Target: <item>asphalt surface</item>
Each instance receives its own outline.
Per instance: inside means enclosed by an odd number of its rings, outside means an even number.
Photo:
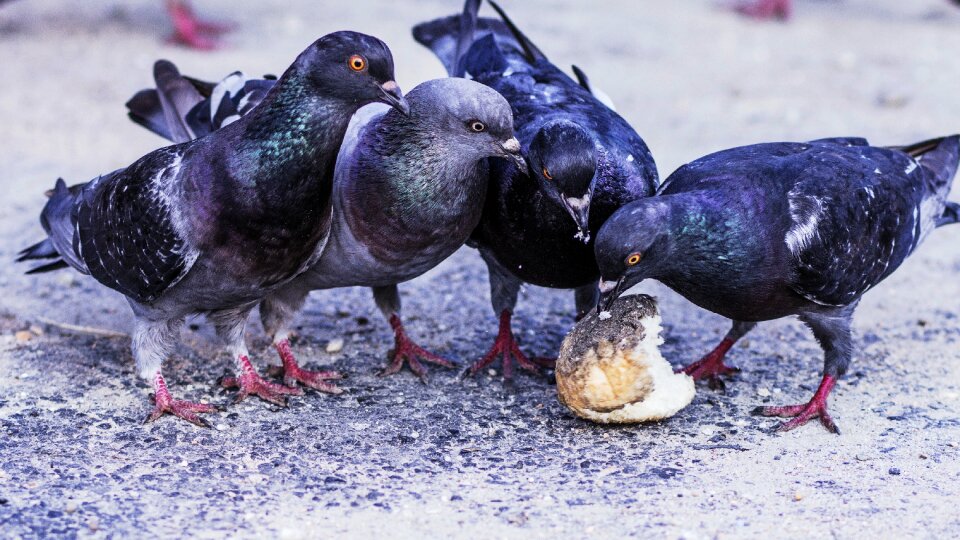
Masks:
[[[377,377],[393,339],[365,289],[315,292],[301,318],[295,349],[308,366],[345,371],[342,396],[307,393],[281,408],[252,399],[234,406],[231,393],[215,383],[232,365],[201,318],[191,324],[165,370],[175,396],[223,405],[207,430],[167,417],[146,426],[149,386],[135,377],[127,337],[129,314],[123,298],[68,270],[31,278],[15,263],[0,267],[0,538],[279,537],[623,537],[715,538],[722,537],[952,537],[960,533],[960,326],[960,231],[959,227],[937,231],[907,264],[863,300],[855,321],[859,353],[829,402],[840,437],[812,424],[784,435],[770,433],[777,421],[749,414],[756,405],[806,402],[819,381],[822,353],[808,331],[794,319],[763,324],[729,355],[742,370],[721,392],[701,386],[692,404],[668,421],[633,427],[599,426],[575,418],[559,404],[549,375],[522,375],[505,387],[498,369],[464,380],[458,371],[432,367],[427,385],[407,371],[392,377]],[[960,16],[939,0],[799,3],[791,24],[755,24],[700,1],[680,10],[655,1],[585,8],[570,1],[545,10],[540,2],[505,7],[557,63],[578,63],[608,92],[651,145],[663,173],[708,151],[740,143],[863,134],[880,143],[895,144],[960,130],[960,57]],[[460,6],[438,0],[410,6],[365,1],[326,10],[311,1],[261,1],[241,11],[229,1],[196,2],[203,13],[239,23],[223,51],[202,54],[162,45],[165,20],[158,2],[107,2],[97,6],[38,0],[0,8],[0,42],[8,84],[0,92],[5,141],[0,150],[0,181],[6,196],[0,211],[0,260],[13,261],[16,251],[42,236],[36,217],[57,174],[77,182],[124,164],[161,143],[124,119],[122,102],[149,81],[151,60],[165,55],[183,65],[185,72],[215,78],[241,66],[252,73],[278,71],[315,36],[345,26],[376,33],[392,45],[404,88],[442,72],[403,30],[419,20],[456,11]],[[466,247],[429,274],[401,287],[408,330],[421,345],[465,364],[485,352],[496,332],[482,261]],[[697,359],[720,340],[727,325],[654,283],[642,288],[658,298],[664,321],[663,355],[677,366]],[[572,293],[530,287],[522,295],[514,326],[527,352],[552,355],[573,323]],[[247,333],[256,365],[279,363],[255,320]],[[334,339],[345,340],[342,352],[324,352]],[[104,330],[99,336],[71,325]]]

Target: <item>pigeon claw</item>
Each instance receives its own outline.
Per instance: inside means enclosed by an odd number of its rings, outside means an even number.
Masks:
[[[421,347],[408,337],[398,316],[395,314],[390,317],[390,322],[395,334],[395,345],[388,355],[390,361],[386,367],[378,373],[381,377],[396,374],[402,369],[405,362],[413,373],[425,383],[427,378],[427,371],[420,360],[449,368],[457,367],[454,363]]]
[[[229,24],[208,22],[198,19],[186,0],[167,0],[167,9],[174,28],[174,34],[170,37],[169,42],[200,50],[215,50],[218,46],[218,42],[214,38],[232,30],[233,25]]]
[[[722,375],[730,375],[739,372],[739,368],[733,366],[729,366],[724,363],[724,359],[726,354],[733,345],[734,341],[726,337],[715,349],[699,360],[677,371],[689,375],[695,380],[707,379],[709,388],[716,390],[725,390],[725,384],[720,377]]]
[[[805,424],[811,420],[818,418],[820,422],[826,429],[832,433],[839,434],[839,430],[824,406],[819,406],[811,402],[807,404],[788,406],[756,407],[755,413],[761,416],[776,417],[786,417],[792,419],[779,425],[774,432],[785,432],[790,431]]]
[[[337,380],[345,377],[340,373],[335,371],[312,371],[301,368],[291,350],[289,341],[285,339],[276,343],[276,348],[284,366],[270,366],[267,371],[268,375],[274,377],[282,377],[283,384],[289,387],[296,387],[298,383],[321,392],[333,394],[340,394],[344,390],[326,381]]]
[[[830,432],[836,434],[841,432],[827,411],[827,398],[836,381],[836,377],[825,375],[817,391],[808,403],[799,405],[758,407],[752,413],[760,416],[793,418],[776,428],[775,432],[786,432],[801,426],[816,418]]]
[[[287,406],[287,397],[293,395],[302,395],[303,391],[299,388],[291,388],[283,385],[270,382],[262,378],[253,368],[247,356],[240,356],[239,361],[241,374],[237,377],[226,377],[221,380],[221,385],[226,388],[240,388],[234,400],[237,404],[253,394],[263,400],[283,407]]]
[[[465,374],[471,377],[494,362],[498,357],[502,357],[502,364],[503,378],[508,381],[513,378],[514,371],[513,360],[523,369],[533,373],[540,373],[542,367],[550,368],[555,365],[555,359],[541,358],[529,358],[521,351],[517,342],[513,335],[510,320],[512,315],[509,310],[504,310],[501,314],[498,335],[493,345],[486,355],[472,364]]]
[[[792,9],[791,0],[753,0],[739,3],[735,5],[734,9],[740,13],[756,19],[765,20],[776,19],[785,21],[790,18]]]
[[[209,428],[211,427],[208,421],[197,415],[203,413],[212,413],[220,411],[217,407],[209,404],[197,403],[184,400],[176,400],[171,397],[169,393],[157,393],[150,396],[154,403],[154,408],[150,415],[145,419],[144,424],[153,422],[165,414],[169,414],[180,418],[200,427]]]

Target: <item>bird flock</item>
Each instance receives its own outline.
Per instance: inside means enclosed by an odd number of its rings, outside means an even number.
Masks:
[[[552,360],[525,355],[514,336],[511,319],[522,283],[573,290],[578,318],[608,307],[632,286],[646,279],[657,279],[698,306],[731,319],[731,330],[713,351],[682,370],[715,386],[734,369],[723,361],[731,346],[760,322],[795,315],[808,326],[824,350],[823,380],[807,404],[759,408],[757,414],[790,418],[777,429],[789,430],[815,419],[830,431],[839,432],[827,409],[827,396],[848,367],[854,349],[850,320],[861,296],[897,269],[933,229],[960,221],[960,205],[946,201],[960,158],[960,136],[954,135],[901,146],[879,147],[854,137],[758,144],[721,151],[682,166],[661,182],[649,147],[575,65],[572,78],[559,68],[491,1],[497,17],[478,17],[481,0],[467,0],[461,13],[415,25],[412,37],[435,53],[450,77],[423,82],[404,95],[395,81],[392,53],[380,39],[348,30],[323,36],[304,50],[280,77],[249,79],[237,71],[215,84],[183,75],[164,59],[154,65],[155,87],[138,92],[127,104],[131,120],[174,143],[149,153],[128,166],[71,187],[58,179],[39,218],[48,237],[22,251],[19,260],[41,260],[30,274],[70,267],[125,295],[134,313],[132,349],[139,375],[153,382],[151,421],[167,413],[201,426],[215,406],[174,399],[161,370],[188,315],[207,314],[235,363],[235,374],[221,383],[237,389],[236,401],[252,395],[278,405],[307,388],[338,394],[340,373],[301,368],[290,340],[291,329],[311,290],[365,286],[395,333],[395,344],[382,374],[395,374],[405,366],[424,379],[428,363],[451,368],[456,364],[419,346],[404,328],[398,285],[425,273],[465,244],[477,249],[488,268],[492,309],[499,318],[499,332],[489,351],[467,368],[471,375],[500,359],[505,380],[518,368],[537,373]],[[247,318],[256,307],[280,358],[279,381],[260,375],[243,340]]]

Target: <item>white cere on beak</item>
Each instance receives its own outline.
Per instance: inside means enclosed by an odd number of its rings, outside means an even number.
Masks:
[[[507,140],[502,143],[502,146],[506,151],[514,153],[519,152],[521,148],[520,143],[516,137]]]
[[[599,282],[599,291],[602,293],[608,293],[614,290],[617,285],[617,281],[609,281],[601,279]]]
[[[588,194],[580,198],[568,197],[566,199],[567,204],[574,210],[580,210],[589,206],[590,202],[590,195]]]
[[[571,212],[576,216],[589,207],[590,201],[590,195],[589,193],[580,198],[570,197],[564,197],[566,203],[569,207]],[[578,231],[574,236],[574,238],[585,243],[589,242],[590,238],[589,232],[579,227],[578,224]]]
[[[396,91],[399,87],[397,83],[393,80],[389,80],[384,83],[381,86],[385,91],[390,92]]]

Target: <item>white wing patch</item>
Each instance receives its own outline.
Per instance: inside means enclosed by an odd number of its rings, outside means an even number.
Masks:
[[[798,256],[802,250],[808,246],[810,242],[817,234],[817,230],[823,210],[821,201],[815,197],[800,195],[791,192],[788,196],[790,213],[793,225],[786,234],[785,241],[788,247],[794,256]]]
[[[909,174],[919,166],[915,160],[911,160],[908,166],[905,168],[904,173]]]
[[[155,202],[162,207],[169,213],[171,223],[176,234],[185,243],[180,254],[183,258],[185,263],[185,269],[190,269],[200,253],[187,244],[189,227],[188,218],[184,215],[182,206],[175,202],[175,193],[182,185],[177,178],[181,171],[183,153],[168,147],[167,152],[170,159],[168,165],[158,171],[151,181],[151,193]],[[172,287],[179,279],[171,284]]]
[[[600,89],[592,86],[590,90],[596,99],[611,110],[616,112],[616,107],[611,97],[607,93]]]
[[[246,79],[245,75],[241,72],[237,71],[230,74],[214,87],[211,93],[210,102],[210,121],[213,122],[222,101],[228,95],[233,96],[243,89]]]

